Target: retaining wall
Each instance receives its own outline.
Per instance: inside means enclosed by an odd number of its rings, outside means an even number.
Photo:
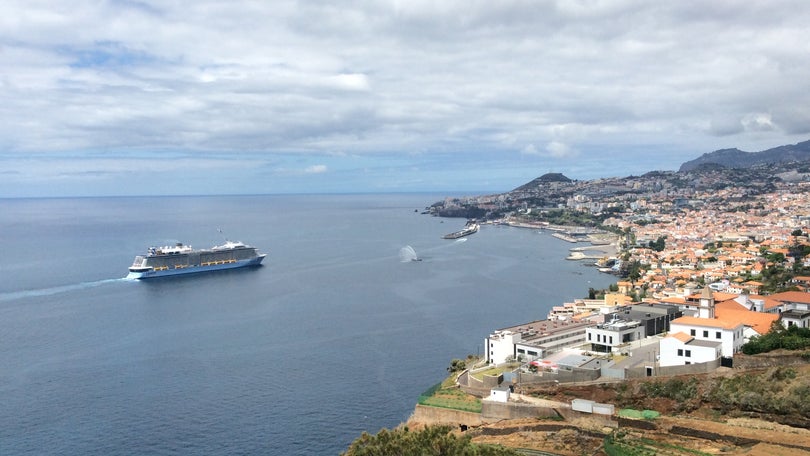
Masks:
[[[481,416],[486,420],[495,420],[542,417],[555,417],[559,416],[554,408],[535,405],[533,404],[512,402],[504,403],[486,400],[482,402],[482,409]]]
[[[486,422],[479,413],[469,412],[417,404],[413,412],[408,421],[413,421],[426,424],[444,424],[456,426],[459,425],[474,426],[478,426]]]

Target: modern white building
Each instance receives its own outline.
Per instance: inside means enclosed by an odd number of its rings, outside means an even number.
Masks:
[[[574,347],[585,343],[585,329],[596,324],[586,321],[539,320],[520,325],[497,330],[484,340],[487,363],[499,364],[514,360],[530,361],[539,359],[568,347]]]
[[[592,350],[610,353],[629,343],[641,340],[648,337],[667,332],[670,327],[670,322],[683,314],[677,307],[669,304],[644,303],[621,307],[618,312],[608,315],[606,322],[586,329],[586,342],[590,345]]]
[[[638,321],[620,319],[614,314],[611,320],[603,324],[599,324],[594,327],[586,328],[586,340],[595,350],[603,352],[612,352],[618,347],[629,342],[639,340],[645,337],[644,328],[639,326],[642,324]]]

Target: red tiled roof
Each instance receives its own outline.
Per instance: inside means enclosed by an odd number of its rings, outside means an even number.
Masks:
[[[768,296],[772,299],[782,302],[789,302],[806,303],[810,304],[810,293],[795,291],[790,291],[786,292],[778,293]]]
[[[747,310],[746,308],[735,301],[731,300],[716,304],[715,309],[715,314],[717,319],[731,322],[741,323],[752,328],[761,335],[767,333],[770,329],[772,323],[779,318],[779,314],[771,314]]]
[[[694,337],[687,334],[683,332],[676,332],[678,333],[672,334],[667,337],[672,337],[684,343],[687,343],[693,339]]]
[[[695,326],[699,326],[713,328],[720,328],[729,330],[734,329],[743,324],[741,323],[736,323],[729,321],[718,319],[712,319],[687,316],[684,316],[671,321],[671,324],[679,324]]]

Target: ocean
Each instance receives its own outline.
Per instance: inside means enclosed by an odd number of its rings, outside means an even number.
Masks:
[[[544,317],[552,306],[587,295],[588,287],[605,288],[616,280],[580,263],[564,260],[572,245],[535,230],[486,225],[476,235],[447,241],[441,235],[463,228],[464,220],[432,217],[418,212],[446,195],[422,194],[387,194],[379,195],[320,195],[11,199],[0,202],[0,455],[101,455],[246,454],[337,455],[362,433],[393,427],[409,418],[419,394],[443,379],[451,359],[482,352],[483,339],[494,329]],[[263,267],[141,281],[123,279],[135,255],[145,253],[147,247],[182,242],[204,249],[221,243],[226,239],[243,241],[268,254]],[[422,261],[408,261],[400,255],[409,246]]]

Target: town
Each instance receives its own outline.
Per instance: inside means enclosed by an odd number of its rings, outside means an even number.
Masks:
[[[456,388],[483,399],[480,416],[468,422],[456,416],[446,421],[464,421],[463,427],[505,419],[515,419],[547,414],[570,422],[578,411],[607,416],[601,425],[616,426],[614,405],[576,397],[569,404],[553,403],[536,398],[563,385],[603,385],[610,382],[702,375],[768,366],[747,355],[768,351],[755,343],[773,332],[810,329],[810,164],[806,163],[772,163],[743,169],[709,164],[675,172],[653,172],[640,176],[577,182],[557,173],[549,173],[505,194],[460,198],[448,198],[426,209],[433,215],[466,217],[484,224],[500,224],[547,230],[564,241],[587,246],[573,248],[570,260],[581,261],[617,276],[617,282],[606,290],[587,290],[588,297],[553,306],[548,315],[502,328],[494,328],[484,339],[484,356],[450,365]],[[419,406],[412,420],[420,421]],[[541,401],[532,408],[526,404]]]

